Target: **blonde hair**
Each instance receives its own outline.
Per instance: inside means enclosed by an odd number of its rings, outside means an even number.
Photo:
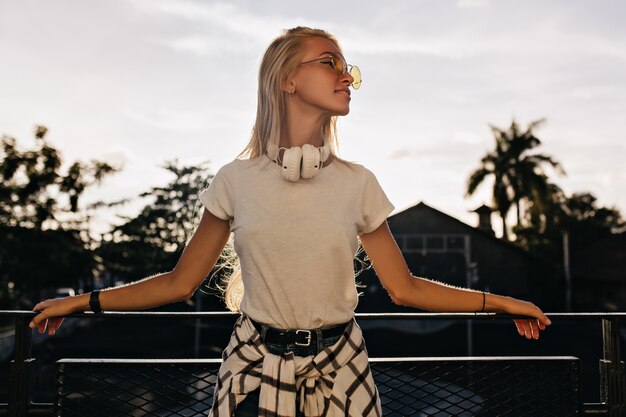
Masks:
[[[285,93],[280,87],[297,69],[302,58],[305,42],[312,37],[320,37],[330,40],[341,50],[338,42],[334,36],[324,30],[298,26],[284,31],[284,33],[273,40],[264,53],[260,66],[258,82],[258,96],[256,120],[252,130],[250,141],[236,158],[252,159],[263,155],[267,146],[278,148],[281,136],[282,124],[286,109]],[[337,138],[337,116],[333,116],[324,122],[321,133],[330,146],[331,153],[339,162],[350,163],[338,157],[337,152],[338,145]]]
[[[278,149],[280,141],[286,107],[285,97],[286,93],[281,89],[282,84],[297,70],[303,54],[305,42],[312,37],[320,37],[330,40],[341,50],[337,39],[332,35],[324,30],[298,26],[294,28],[285,30],[283,34],[274,39],[264,53],[260,66],[258,84],[258,96],[256,120],[254,124],[249,142],[243,150],[237,155],[237,159],[255,159],[261,157],[267,148]],[[233,239],[232,234],[221,256],[222,262],[217,265],[217,271],[225,269],[229,272],[221,279],[222,283],[217,282],[216,286],[222,293],[227,308],[232,311],[240,311],[240,305],[244,291],[239,258],[233,249]],[[333,116],[324,122],[321,131],[324,141],[328,144],[335,163],[340,163],[353,169],[354,165],[349,161],[343,159],[338,156],[337,124],[338,116]],[[359,249],[355,258],[360,262],[358,255],[362,250],[359,239]]]

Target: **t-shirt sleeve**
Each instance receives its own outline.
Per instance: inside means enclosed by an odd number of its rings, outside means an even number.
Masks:
[[[234,210],[233,191],[232,186],[233,182],[226,165],[220,168],[211,181],[208,187],[199,194],[199,198],[205,208],[217,217],[223,220],[231,220],[234,216]]]
[[[362,201],[357,223],[357,233],[359,236],[363,234],[372,232],[378,228],[393,210],[395,207],[389,200],[374,174],[370,170],[366,169],[366,177],[362,195]]]

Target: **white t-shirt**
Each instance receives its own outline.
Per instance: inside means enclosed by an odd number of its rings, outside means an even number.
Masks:
[[[294,183],[281,178],[281,167],[264,155],[254,159],[236,159],[219,169],[209,186],[198,195],[207,209],[218,218],[230,221],[230,230],[234,235],[234,248],[240,259],[242,276],[245,292],[239,309],[255,320],[282,329],[308,329],[348,322],[353,316],[358,300],[354,274],[354,258],[358,246],[357,235],[373,231],[384,221],[394,208],[372,172],[360,164],[352,163],[352,169],[335,160],[310,179],[301,179]]]

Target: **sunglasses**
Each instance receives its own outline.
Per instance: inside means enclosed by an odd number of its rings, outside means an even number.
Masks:
[[[362,80],[361,73],[360,69],[356,66],[352,65],[346,63],[344,59],[334,55],[330,55],[323,57],[319,58],[308,61],[302,62],[299,65],[305,64],[318,61],[327,60],[327,62],[322,62],[322,64],[331,64],[336,73],[340,76],[343,76],[347,72],[353,77],[353,81],[350,85],[356,90],[361,86]]]

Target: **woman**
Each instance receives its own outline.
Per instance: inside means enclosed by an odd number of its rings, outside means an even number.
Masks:
[[[514,321],[520,335],[536,339],[551,321],[533,303],[469,289],[462,289],[412,276],[385,220],[393,208],[372,172],[363,166],[341,159],[336,152],[336,119],[349,113],[351,90],[360,87],[360,72],[346,64],[337,39],[323,30],[298,27],[286,31],[268,46],[260,66],[257,118],[249,144],[236,159],[222,167],[199,197],[205,207],[201,221],[174,270],[127,285],[73,297],[45,300],[33,308],[39,312],[30,325],[52,335],[68,313],[86,310],[141,310],[191,297],[215,264],[233,232],[240,266],[229,279],[225,297],[230,308],[241,312],[223,355],[210,416],[257,416],[261,407],[265,415],[319,415],[382,416],[379,396],[372,377],[361,332],[353,317],[357,301],[353,261],[359,240],[394,303],[432,311],[493,311],[533,317]]]

